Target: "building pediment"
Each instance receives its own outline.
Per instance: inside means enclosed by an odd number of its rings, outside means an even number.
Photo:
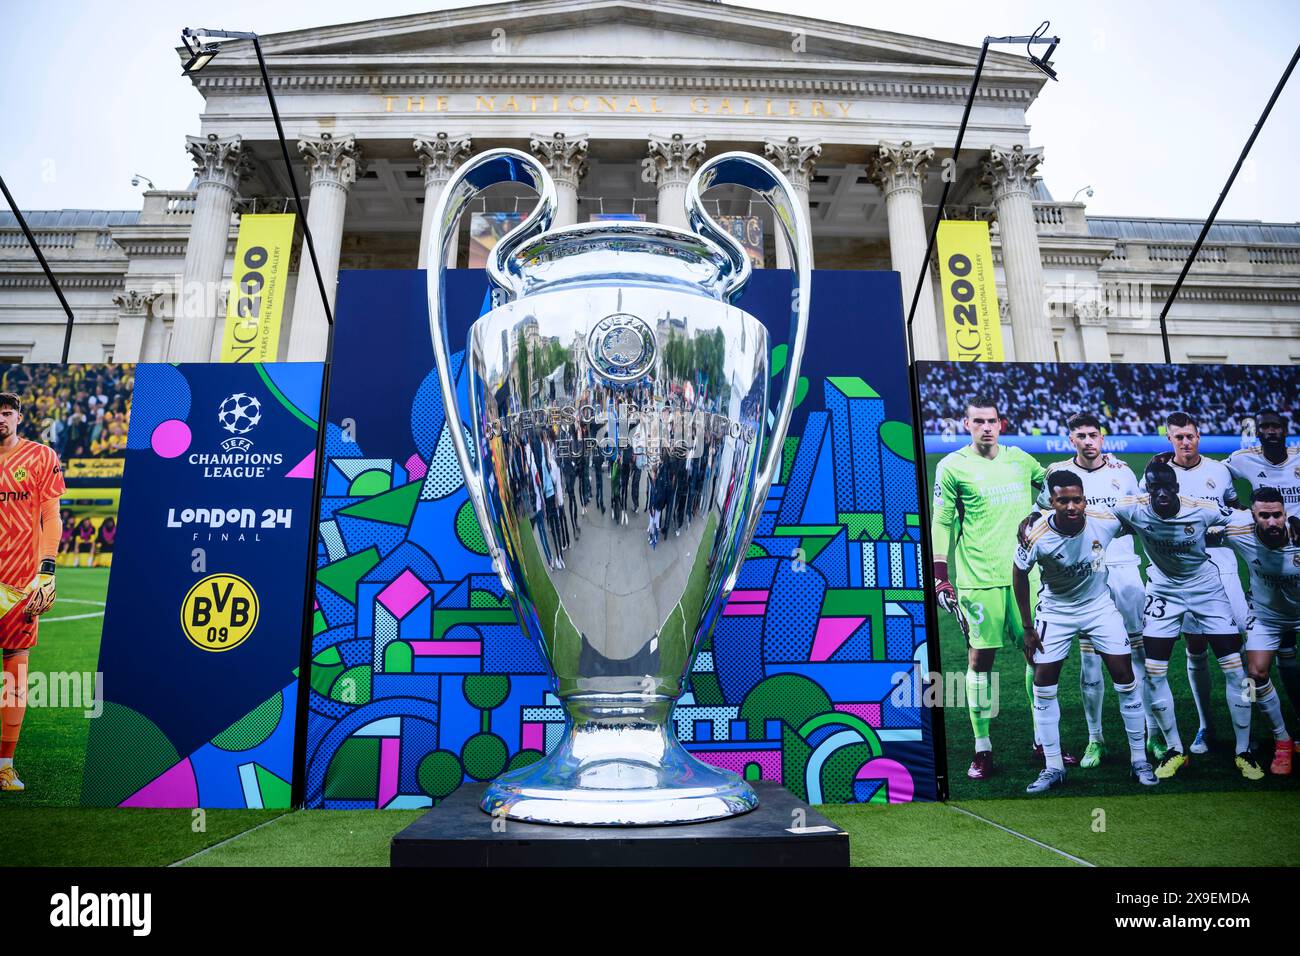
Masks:
[[[800,71],[822,69],[930,75],[935,78],[969,75],[978,54],[977,48],[779,13],[699,0],[517,0],[510,2],[314,28],[264,36],[261,44],[278,71],[372,64],[377,70],[495,63],[499,66],[613,64],[632,70],[643,64],[652,69],[677,63]],[[1043,79],[1020,58],[990,53],[988,73],[1040,87]],[[253,64],[251,47],[235,43],[208,69],[242,72]]]

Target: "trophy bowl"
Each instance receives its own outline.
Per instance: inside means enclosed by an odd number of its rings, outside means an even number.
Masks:
[[[530,184],[540,195],[532,214],[497,244],[487,267],[494,307],[472,324],[463,360],[468,399],[463,429],[445,323],[442,266],[429,271],[431,336],[453,443],[497,573],[522,627],[540,647],[566,718],[563,736],[544,758],[492,780],[481,803],[484,811],[516,820],[567,825],[658,825],[724,818],[754,809],[758,797],[738,774],[700,762],[681,746],[670,719],[694,659],[729,597],[778,465],[802,357],[808,310],[809,234],[803,211],[786,179],[765,160],[739,152],[706,161],[687,188],[688,231],[639,221],[550,227],[556,207],[554,187],[544,167],[526,153],[500,148],[475,156],[452,176],[435,212],[435,248],[444,252],[460,213],[477,192],[497,182]],[[769,338],[761,322],[732,304],[751,274],[744,248],[703,211],[702,191],[725,182],[746,185],[768,200],[787,234],[795,262],[789,357],[780,409],[768,412]]]

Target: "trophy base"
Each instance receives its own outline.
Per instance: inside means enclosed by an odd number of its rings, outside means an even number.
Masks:
[[[662,726],[642,725],[631,727],[589,727],[571,731],[552,753],[536,763],[502,775],[489,784],[480,805],[485,812],[523,822],[585,826],[646,826],[693,823],[722,819],[746,813],[759,806],[755,791],[736,773],[700,762],[690,754]]]

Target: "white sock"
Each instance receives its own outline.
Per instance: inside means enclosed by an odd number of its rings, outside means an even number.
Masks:
[[[1035,685],[1033,689],[1034,696],[1033,713],[1036,735],[1042,743],[1046,765],[1050,769],[1064,770],[1060,741],[1059,728],[1060,711],[1056,685],[1042,686]]]
[[[1208,731],[1211,725],[1209,720],[1210,682],[1208,659],[1208,651],[1195,654],[1189,650],[1186,655],[1186,665],[1189,682],[1197,712],[1200,728]]]
[[[1263,685],[1257,686],[1256,691],[1256,702],[1268,720],[1276,740],[1281,741],[1287,741],[1291,739],[1286,729],[1281,707],[1279,696],[1270,681],[1266,680]]]
[[[0,758],[0,770],[12,767],[13,763],[13,758]]]
[[[1218,661],[1225,677],[1225,692],[1230,715],[1235,733],[1235,753],[1240,754],[1249,751],[1252,710],[1252,703],[1245,684],[1246,677],[1242,664],[1240,653],[1234,653],[1225,656]]]
[[[1146,762],[1145,743],[1145,715],[1142,696],[1137,679],[1127,684],[1114,684],[1115,690],[1119,698],[1121,716],[1124,724],[1129,746],[1131,763],[1135,764]]]
[[[1142,700],[1148,739],[1155,739],[1158,729],[1151,712],[1150,690],[1146,680],[1146,658],[1144,642],[1141,634],[1130,635],[1131,658],[1134,674],[1140,689]]]
[[[1146,682],[1150,693],[1152,714],[1165,739],[1166,746],[1185,754],[1177,727],[1173,698],[1168,683],[1168,661],[1159,661],[1148,657]]]
[[[1080,687],[1083,699],[1083,707],[1090,741],[1104,741],[1102,726],[1102,711],[1104,698],[1103,667],[1101,658],[1096,652],[1090,640],[1080,637],[1079,646],[1081,663],[1080,678]]]
[[[977,753],[982,752],[991,752],[992,748],[991,738],[987,737],[978,737],[975,741],[975,750]]]

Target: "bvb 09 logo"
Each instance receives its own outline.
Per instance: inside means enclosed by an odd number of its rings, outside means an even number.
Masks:
[[[181,611],[181,626],[189,641],[202,650],[215,652],[230,650],[244,642],[255,629],[259,615],[259,602],[255,591],[247,581],[233,574],[219,573],[205,577],[195,584],[185,596]]]

